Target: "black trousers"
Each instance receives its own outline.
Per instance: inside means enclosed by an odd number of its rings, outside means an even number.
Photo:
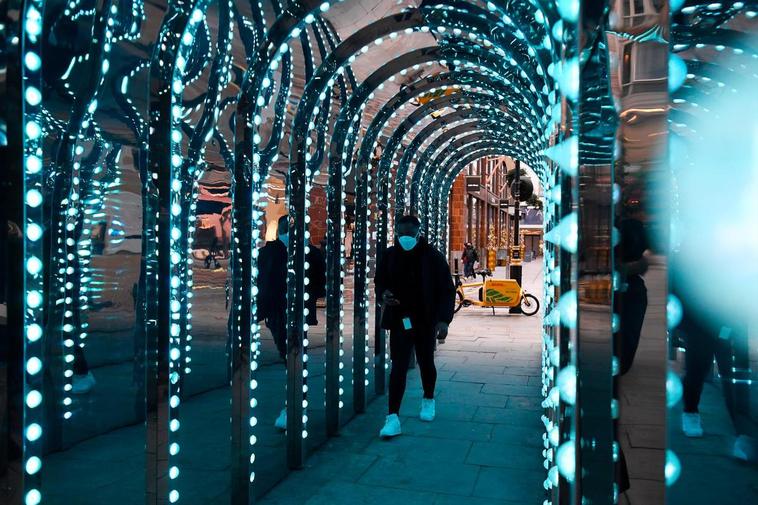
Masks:
[[[685,373],[683,381],[683,393],[684,413],[697,413],[704,384],[715,358],[718,366],[726,407],[738,435],[756,436],[758,424],[751,418],[749,406],[750,395],[747,372],[749,368],[747,345],[747,327],[722,328],[718,330],[701,325],[685,316],[680,325],[686,343],[685,364]]]
[[[642,328],[648,303],[646,286],[640,276],[631,276],[627,281],[627,288],[625,292],[617,294],[614,300],[614,310],[619,314],[620,320],[619,330],[614,337],[615,351],[619,361],[620,368],[619,375],[625,375],[631,368],[639,345]]]
[[[286,310],[277,311],[272,312],[265,320],[266,325],[271,332],[275,344],[282,360],[284,360],[286,367],[287,351],[287,323]]]
[[[414,348],[419,367],[424,394],[424,398],[430,399],[434,398],[434,391],[436,383],[437,373],[434,361],[435,335],[432,329],[422,328],[414,329],[408,330],[391,330],[390,335],[390,355],[392,362],[389,385],[389,414],[395,414],[399,413],[406,386],[407,373],[410,365],[411,352]]]

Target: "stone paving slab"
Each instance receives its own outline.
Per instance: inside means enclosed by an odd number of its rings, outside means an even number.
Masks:
[[[528,375],[517,375],[502,373],[498,374],[494,373],[478,372],[466,372],[455,373],[457,374],[450,380],[457,382],[471,382],[491,384],[518,385],[526,385],[528,382]]]
[[[546,476],[543,471],[527,469],[499,468],[491,468],[483,467],[480,472],[474,492],[475,496],[487,498],[491,500],[504,500],[508,503],[516,502],[531,505],[540,505],[544,499],[542,484]]]
[[[400,461],[383,458],[377,461],[366,473],[359,483],[380,487],[382,491],[386,488],[397,488],[467,496],[472,494],[478,477],[479,467],[469,464],[450,462],[442,460],[426,462],[421,466],[418,462]]]
[[[531,386],[506,385],[504,384],[484,384],[481,392],[485,394],[492,394],[510,396],[517,396],[536,397],[541,398],[541,387]]]
[[[540,451],[536,451],[533,446],[518,443],[518,439],[515,438],[508,441],[514,443],[500,443],[494,444],[491,442],[474,442],[466,460],[467,463],[484,467],[493,467],[517,469],[530,468],[539,468],[541,461],[541,456]],[[493,446],[497,446],[498,450],[492,450]]]
[[[465,463],[473,442],[465,440],[446,438],[443,444],[439,439],[416,436],[401,436],[394,440],[383,440],[376,438],[364,451],[365,453],[380,456],[384,459],[390,459],[399,463],[415,465],[421,467],[427,464],[442,461],[453,463]]]
[[[534,422],[535,416],[533,412],[502,408],[484,407],[479,407],[473,417],[474,422],[481,422],[510,425]]]
[[[416,437],[426,437],[449,440],[490,441],[493,437],[493,429],[495,425],[487,423],[479,423],[468,421],[462,421],[442,419],[438,416],[433,423],[424,422],[414,418],[409,418],[403,422],[403,433],[409,435]]]

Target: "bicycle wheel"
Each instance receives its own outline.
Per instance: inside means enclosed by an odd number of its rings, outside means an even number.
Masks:
[[[520,305],[523,315],[530,316],[535,314],[540,310],[540,305],[538,299],[534,296],[528,293],[524,293],[521,299]]]
[[[457,301],[456,306],[454,309],[454,313],[457,313],[461,308],[464,304],[464,298],[463,294],[461,290],[457,290],[456,293],[456,297]]]

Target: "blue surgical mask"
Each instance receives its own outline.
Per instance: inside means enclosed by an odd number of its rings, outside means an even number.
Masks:
[[[416,245],[418,241],[418,238],[414,236],[399,236],[398,239],[399,243],[403,250],[408,251],[412,250]]]
[[[280,241],[284,243],[285,246],[288,246],[289,236],[288,234],[280,234],[278,238],[279,238]]]

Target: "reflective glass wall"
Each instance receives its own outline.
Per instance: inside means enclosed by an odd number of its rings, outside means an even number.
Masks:
[[[757,10],[754,2],[550,0],[397,3],[317,0],[108,2],[101,4],[49,0],[0,2],[3,196],[0,397],[2,498],[7,503],[251,503],[272,488],[385,390],[388,345],[379,327],[373,281],[376,263],[394,241],[393,220],[407,211],[419,215],[428,241],[448,253],[450,185],[467,165],[485,156],[506,155],[532,168],[545,190],[545,265],[542,392],[544,495],[546,503],[730,503],[751,502],[756,474],[755,359],[755,182],[754,122]]]

